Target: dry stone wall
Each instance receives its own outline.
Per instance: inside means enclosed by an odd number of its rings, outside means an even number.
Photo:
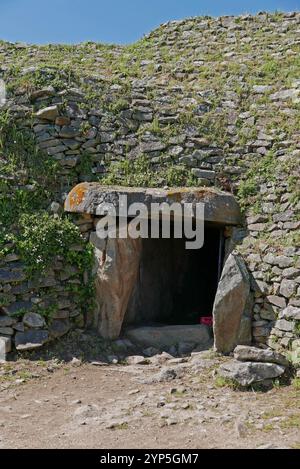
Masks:
[[[67,193],[77,182],[95,180],[139,186],[215,186],[235,194],[245,212],[245,225],[227,233],[230,246],[243,256],[252,279],[251,289],[255,297],[253,312],[253,338],[256,343],[277,348],[299,348],[300,275],[299,246],[300,69],[299,54],[300,13],[273,14],[261,13],[256,16],[210,18],[202,17],[167,23],[131,47],[107,46],[89,43],[76,46],[32,46],[0,42],[0,75],[7,85],[7,103],[0,109],[2,118],[7,113],[19,132],[29,129],[41,153],[57,163],[56,184],[46,209],[59,216]],[[13,337],[17,345],[21,333],[25,343],[40,344],[67,331],[71,326],[70,317],[77,317],[77,301],[67,288],[72,282],[74,272],[58,258],[51,269],[36,284],[28,280],[17,251],[2,256],[0,262],[0,290],[2,301],[0,321],[0,335],[6,339]],[[59,304],[47,325],[36,317],[40,290],[51,287],[59,299]],[[1,181],[7,181],[12,200],[20,187],[24,192],[35,190],[19,169],[13,175],[1,170]],[[86,239],[92,226],[90,219],[81,219],[76,222]],[[6,168],[6,156],[0,146],[1,168]],[[78,313],[76,324],[83,325],[82,311]]]

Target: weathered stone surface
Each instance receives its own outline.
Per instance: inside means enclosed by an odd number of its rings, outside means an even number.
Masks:
[[[229,362],[221,365],[219,372],[222,377],[233,380],[242,386],[248,386],[252,384],[261,382],[279,377],[285,373],[285,367],[277,364],[272,363],[254,362],[241,362],[233,360]]]
[[[292,266],[294,262],[293,259],[287,256],[282,255],[278,256],[276,256],[270,253],[268,253],[263,259],[263,261],[269,264],[273,265],[277,265],[281,268],[287,268]]]
[[[279,313],[279,317],[280,319],[295,320],[300,321],[300,308],[292,306],[289,306]]]
[[[280,294],[287,298],[288,298],[292,297],[294,293],[295,293],[297,288],[297,284],[292,280],[289,280],[285,279],[283,280],[282,280],[280,288]]]
[[[8,316],[0,316],[0,327],[10,327],[14,325],[17,322],[16,319],[12,318]]]
[[[13,303],[8,306],[3,308],[4,312],[9,315],[20,314],[20,312],[24,312],[29,311],[32,307],[33,306],[31,302],[29,301],[19,301]]]
[[[115,206],[117,214],[119,213],[119,195],[127,195],[128,206],[134,203],[144,203],[150,214],[151,203],[161,203],[165,202],[170,205],[176,202],[183,203],[191,203],[195,207],[195,203],[203,203],[205,207],[205,220],[226,224],[240,224],[241,216],[239,207],[235,199],[231,194],[210,188],[202,188],[198,189],[188,188],[177,188],[172,190],[119,187],[106,186],[96,183],[82,183],[75,187],[69,194],[65,203],[65,210],[68,212],[98,214],[97,210],[100,203],[111,203]]]
[[[281,256],[277,256],[275,259],[275,264],[279,266],[280,268],[284,268],[292,266],[294,262],[293,258],[282,255]]]
[[[147,348],[142,351],[144,352],[142,352],[144,356],[148,357],[152,357],[158,354],[159,354],[159,349],[158,349],[154,347],[147,347]]]
[[[98,238],[95,233],[91,237],[91,241],[95,246],[95,252],[97,261],[96,294],[97,307],[96,326],[100,334],[106,338],[114,339],[119,336],[130,297],[132,293],[137,276],[141,252],[141,239],[121,238],[102,240]]]
[[[177,347],[178,353],[178,355],[185,355],[190,354],[195,347],[196,345],[199,346],[199,344],[195,344],[190,342],[182,341],[183,342],[179,342]],[[201,344],[200,345],[201,347]]]
[[[71,323],[67,320],[53,320],[49,327],[49,333],[52,337],[57,338],[61,337],[68,333],[71,328]]]
[[[146,358],[142,356],[138,356],[136,355],[134,356],[130,356],[126,358],[126,363],[129,365],[144,365],[149,363],[149,359]]]
[[[24,332],[25,328],[24,324],[23,322],[19,322],[17,323],[13,326],[14,330],[20,332]]]
[[[272,86],[266,85],[254,85],[253,87],[253,91],[258,94],[263,94],[272,90]]]
[[[294,321],[288,321],[284,319],[280,319],[275,323],[275,327],[283,331],[290,332],[294,331],[295,323]]]
[[[212,344],[211,332],[209,327],[204,325],[176,325],[157,327],[140,327],[132,329],[128,329],[126,332],[126,336],[133,342],[148,347],[154,347],[160,350],[164,350],[183,342],[195,345],[202,345],[204,349],[209,348]]]
[[[162,382],[166,382],[171,381],[181,376],[182,375],[182,371],[177,367],[178,368],[165,367],[167,368],[162,368],[160,372],[155,374],[150,377],[145,379],[141,379],[141,382],[146,384],[150,384]]]
[[[271,309],[262,309],[264,310],[260,310],[260,318],[264,320],[272,321],[276,320],[276,312]]]
[[[291,267],[290,268],[284,269],[282,273],[283,277],[287,278],[288,279],[293,279],[299,277],[300,273],[299,269],[298,269]]]
[[[4,283],[16,282],[20,281],[25,280],[26,276],[25,275],[22,271],[16,271],[18,270],[12,271],[8,269],[0,269],[0,283]]]
[[[10,338],[4,337],[0,337],[0,361],[5,361],[7,357],[7,354],[11,351],[12,347],[12,342]]]
[[[24,332],[17,332],[15,336],[15,345],[17,350],[21,351],[25,351],[34,349],[39,348],[45,344],[48,340],[48,330],[29,330]]]
[[[285,100],[295,98],[298,96],[300,91],[294,88],[290,89],[284,90],[282,90],[270,95],[270,99],[275,101],[280,100],[278,101]]]
[[[59,113],[58,108],[55,104],[54,106],[50,106],[46,108],[44,108],[36,112],[35,116],[40,119],[42,119],[50,121],[55,121],[56,117],[58,117]]]
[[[0,327],[0,335],[11,336],[14,334],[14,329],[10,327]]]
[[[267,300],[272,304],[276,306],[281,308],[285,308],[286,306],[286,300],[283,298],[276,295],[269,295],[268,297],[267,295]]]
[[[45,326],[45,322],[44,318],[40,315],[36,313],[30,312],[31,313],[26,313],[23,318],[23,322],[25,326],[32,328],[41,328]]]
[[[281,354],[273,351],[269,349],[260,349],[255,347],[239,345],[235,348],[234,353],[234,358],[239,361],[246,361],[262,362],[273,363],[278,364],[284,366],[288,366],[289,364],[288,360]]]
[[[248,315],[247,306],[249,301],[250,289],[250,280],[244,263],[240,257],[234,255],[230,255],[225,263],[215,299],[213,310],[214,344],[216,350],[225,353],[229,353],[238,345],[243,316],[247,320]],[[243,332],[243,336],[244,344],[251,343],[251,324],[249,320],[248,324],[249,326],[248,332]]]
[[[54,90],[53,86],[49,86],[42,89],[37,90],[30,93],[30,99],[32,100],[36,100],[40,98],[50,97],[54,95],[55,93],[55,88]]]
[[[196,177],[201,178],[207,179],[209,180],[213,180],[215,177],[215,171],[207,170],[203,170],[196,168],[195,167],[192,171],[192,172]]]

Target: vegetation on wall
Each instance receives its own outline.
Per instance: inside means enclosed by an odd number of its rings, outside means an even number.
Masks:
[[[137,186],[140,187],[157,187],[168,186],[172,187],[181,186],[197,186],[197,180],[186,167],[178,165],[176,166],[171,162],[160,165],[155,172],[155,164],[151,163],[152,160],[143,155],[142,155],[131,161],[127,159],[111,164],[105,177],[101,179],[102,183],[110,185],[123,185],[131,187]]]
[[[31,132],[27,129],[23,129],[11,120],[10,114],[6,111],[0,113],[0,186],[0,260],[11,252],[17,252],[21,258],[28,277],[34,279],[47,274],[47,270],[51,265],[56,257],[66,264],[76,267],[77,271],[77,277],[80,281],[77,290],[80,305],[86,309],[92,305],[92,297],[93,281],[91,273],[93,262],[92,247],[87,245],[78,228],[67,216],[52,215],[49,211],[49,204],[56,198],[59,191],[59,176],[57,164],[51,157],[39,150]],[[47,316],[49,308],[39,312]]]

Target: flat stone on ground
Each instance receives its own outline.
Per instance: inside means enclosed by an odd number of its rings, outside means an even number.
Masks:
[[[225,364],[221,365],[219,372],[222,377],[233,380],[242,386],[248,386],[252,384],[257,383],[276,378],[284,374],[286,368],[277,364],[272,363],[252,362],[241,362],[233,360]]]
[[[208,326],[199,324],[193,325],[179,325],[147,327],[141,327],[127,330],[126,335],[133,343],[141,344],[146,347],[154,347],[161,350],[165,349],[182,342],[194,344],[201,344],[205,348],[209,348],[211,344],[211,331]]]
[[[142,356],[134,355],[135,356],[130,356],[126,358],[126,361],[128,365],[139,365],[150,364],[149,359],[146,358]]]
[[[288,366],[289,364],[288,360],[281,354],[273,351],[270,349],[260,349],[256,347],[246,346],[241,346],[236,347],[234,351],[234,358],[239,361],[245,362],[249,361],[260,362],[273,363],[278,364],[284,366]]]

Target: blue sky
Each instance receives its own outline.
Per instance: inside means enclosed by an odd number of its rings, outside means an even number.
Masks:
[[[133,42],[162,23],[174,19],[181,19],[189,16],[206,15],[217,16],[227,14],[254,13],[258,11],[285,11],[300,10],[300,0],[0,0],[0,39],[12,41],[20,41],[32,43],[47,43],[52,42],[75,43],[90,40],[100,42],[129,43]]]

